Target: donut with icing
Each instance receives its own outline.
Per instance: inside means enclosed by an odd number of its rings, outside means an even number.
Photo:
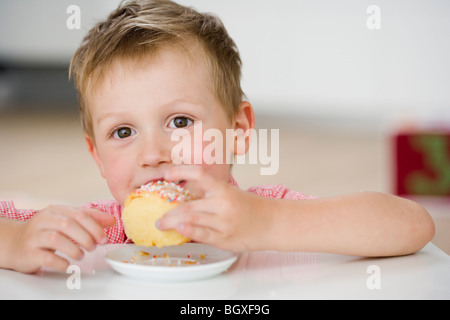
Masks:
[[[170,210],[181,204],[182,202],[190,199],[190,195],[181,187],[172,182],[162,181],[157,181],[144,185],[137,189],[126,198],[122,215],[122,219],[127,237],[133,241],[136,245],[152,247],[153,246],[160,247],[176,245],[180,245],[191,240],[180,234],[174,230],[162,231],[155,227],[155,222]]]

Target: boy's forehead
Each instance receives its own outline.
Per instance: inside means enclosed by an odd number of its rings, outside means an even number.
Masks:
[[[172,44],[163,46],[157,50],[150,51],[144,55],[139,55],[135,56],[131,55],[117,56],[111,59],[111,61],[102,66],[99,66],[91,75],[88,82],[88,96],[99,91],[102,87],[114,85],[114,82],[130,77],[146,68],[153,66],[157,66],[161,68],[172,68],[174,61],[179,66],[183,66],[189,69],[196,67],[202,68],[204,74],[210,77],[209,67],[204,58],[205,51],[198,45],[189,47],[182,45],[176,45]],[[172,59],[169,64],[164,64],[163,60]]]
[[[207,95],[211,95],[215,97],[211,79],[211,75],[204,60],[197,58],[200,56],[194,54],[195,48],[188,52],[179,47],[173,46],[166,46],[144,57],[117,57],[106,67],[102,68],[100,73],[91,78],[91,82],[86,99],[86,104],[90,110],[93,105],[99,105],[99,100],[120,98],[118,95],[126,96],[131,94],[137,87],[141,87],[148,80],[175,87],[179,83],[178,87],[185,88],[184,92],[187,96],[192,95],[197,97]],[[146,76],[151,73],[153,77],[153,79]],[[159,79],[154,79],[156,74]],[[182,93],[181,88],[177,93]]]

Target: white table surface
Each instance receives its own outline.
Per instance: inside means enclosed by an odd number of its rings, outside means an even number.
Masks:
[[[84,259],[73,263],[81,267],[80,289],[69,289],[67,285],[68,279],[72,274],[48,271],[38,275],[28,275],[8,270],[0,269],[0,299],[186,299],[190,300],[201,299],[371,299],[450,299],[450,257],[431,243],[414,255],[398,257],[373,259],[321,253],[292,252],[288,253],[270,251],[243,253],[228,271],[214,277],[198,281],[177,283],[167,283],[143,282],[127,278],[113,271],[105,260],[105,255],[108,250],[116,249],[118,245],[108,245],[99,247],[94,251],[86,255]],[[380,288],[369,289],[367,281],[379,274]],[[371,273],[371,266],[376,266],[379,273]]]

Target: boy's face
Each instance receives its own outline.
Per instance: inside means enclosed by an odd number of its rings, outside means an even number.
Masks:
[[[180,142],[171,140],[171,134],[178,128],[185,128],[193,136],[195,122],[201,121],[203,130],[214,128],[220,130],[225,138],[225,129],[235,127],[228,119],[224,109],[218,101],[213,90],[211,78],[205,67],[193,59],[189,59],[178,50],[171,47],[165,47],[145,63],[135,64],[117,59],[94,91],[88,96],[87,103],[91,115],[94,138],[86,137],[89,149],[100,169],[102,175],[107,181],[111,193],[119,203],[123,204],[128,194],[149,181],[163,177],[166,171],[174,165],[171,156],[173,147]],[[211,175],[227,181],[230,173],[230,166],[226,164],[216,164],[208,165],[202,164]],[[192,143],[192,156],[197,152]]]

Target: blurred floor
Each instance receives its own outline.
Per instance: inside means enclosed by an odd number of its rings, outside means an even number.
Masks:
[[[42,208],[51,203],[78,205],[90,201],[111,199],[107,186],[86,149],[78,116],[74,113],[51,113],[26,111],[21,113],[0,112],[0,146],[1,150],[0,163],[0,200],[14,200],[18,208]],[[257,116],[258,128],[280,129],[280,160],[278,174],[270,176],[261,176],[259,165],[234,165],[233,174],[242,189],[259,184],[275,184],[282,183],[295,190],[322,197],[365,190],[390,192],[389,169],[389,146],[386,134],[377,130],[357,130],[345,125],[331,127],[305,120],[294,123],[292,119]],[[450,211],[448,202],[439,203],[433,200],[422,203],[434,217],[436,224],[436,236],[433,242],[450,255]]]

